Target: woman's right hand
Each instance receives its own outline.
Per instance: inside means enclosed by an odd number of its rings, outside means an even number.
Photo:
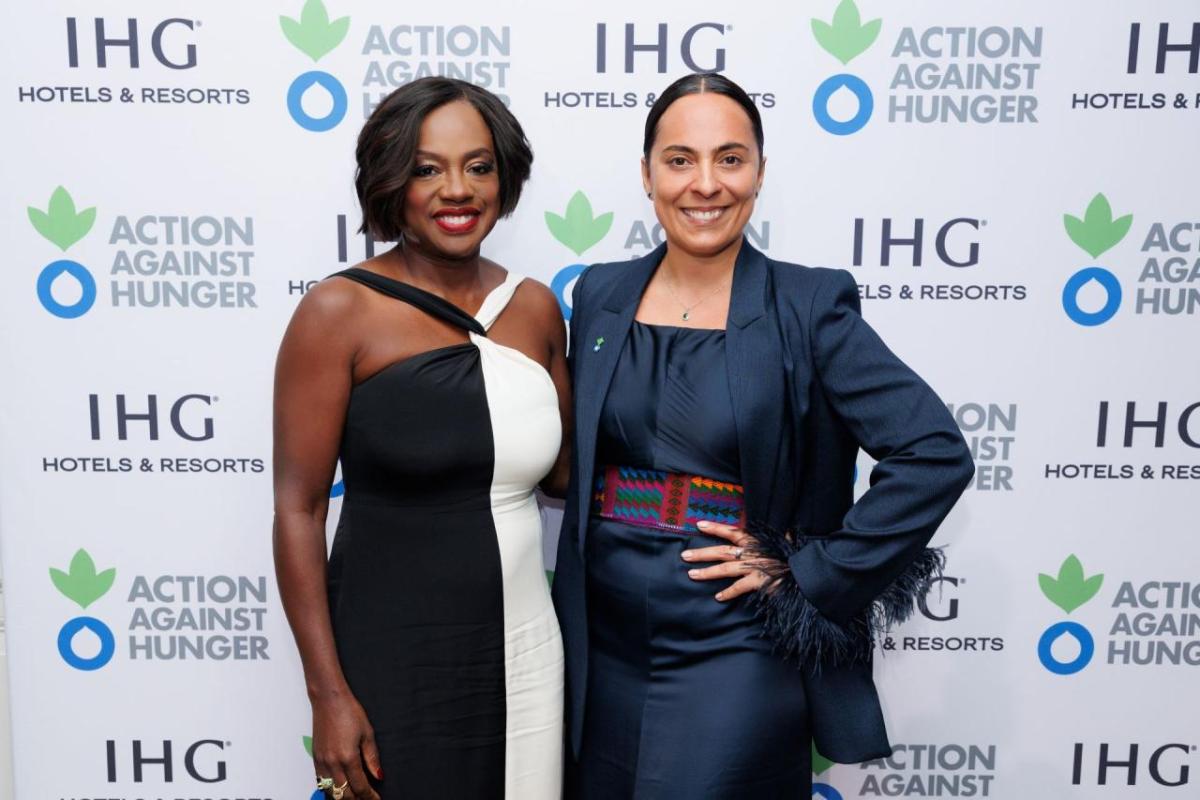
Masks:
[[[313,756],[317,777],[331,777],[337,787],[347,784],[342,800],[380,800],[379,795],[369,784],[364,766],[376,780],[382,780],[383,776],[373,730],[364,710],[357,700],[348,694],[342,696],[313,701]]]

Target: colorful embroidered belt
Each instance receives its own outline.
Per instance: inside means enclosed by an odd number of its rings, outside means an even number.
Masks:
[[[592,501],[592,514],[633,525],[676,531],[697,531],[696,522],[706,520],[740,526],[745,525],[744,491],[742,486],[699,476],[636,468],[605,466],[597,469]]]

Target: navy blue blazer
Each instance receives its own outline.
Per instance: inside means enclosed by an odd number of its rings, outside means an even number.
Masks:
[[[903,619],[941,561],[925,547],[975,471],[968,448],[944,404],[923,380],[893,354],[861,317],[857,286],[849,272],[774,262],[743,240],[734,269],[725,342],[748,520],[758,526],[790,533],[782,547],[790,572],[764,616],[783,651],[795,657],[804,677],[814,741],[823,756],[851,764],[891,753],[872,675],[870,636],[878,627]],[[574,390],[574,440],[571,479],[561,530],[552,593],[562,629],[566,659],[568,727],[572,750],[579,755],[588,671],[587,597],[584,563],[599,416],[620,353],[645,288],[666,251],[665,244],[638,260],[593,265],[580,276],[574,288],[569,353]],[[859,447],[876,459],[868,490],[855,504],[852,481]]]

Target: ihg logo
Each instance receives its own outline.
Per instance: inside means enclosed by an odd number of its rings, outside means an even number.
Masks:
[[[195,44],[184,40],[200,23],[189,19],[181,18],[170,18],[157,23],[150,32],[149,39],[150,50],[154,61],[166,68],[176,70],[190,69],[197,65],[197,49]],[[109,68],[109,50],[127,50],[129,68],[140,69],[143,53],[143,34],[139,29],[139,21],[134,18],[127,18],[123,27],[118,25],[109,26],[103,18],[94,18],[92,27],[96,68]],[[68,67],[80,68],[80,51],[81,27],[74,16],[66,19]],[[83,37],[87,37],[86,27],[84,29]]]
[[[88,394],[90,434],[92,440],[99,441],[115,429],[117,440],[124,441],[130,439],[130,429],[133,424],[145,424],[148,439],[159,441],[161,416],[158,394],[146,394],[143,410],[133,408],[138,401],[130,401],[124,393],[117,393],[113,399],[113,414],[109,415],[107,408],[102,407],[101,395]],[[189,412],[191,407],[202,406],[206,411],[219,398],[209,395],[193,393],[184,395],[171,401],[166,416],[171,431],[180,438],[192,442],[208,441],[214,438],[214,420],[198,409]]]
[[[204,739],[182,746],[170,740],[162,740],[151,744],[135,738],[128,743],[128,752],[115,740],[106,740],[106,757],[107,781],[112,784],[124,779],[122,775],[129,775],[134,783],[141,783],[147,780],[159,780],[169,783],[174,782],[180,769],[189,779],[204,783],[217,783],[227,779],[227,765],[222,756],[228,742],[216,739]]]
[[[1187,72],[1194,75],[1200,72],[1200,22],[1191,22],[1190,38],[1178,40],[1174,42],[1170,41],[1170,23],[1162,22],[1157,25],[1157,37],[1152,42],[1152,48],[1154,64],[1154,73],[1159,74],[1166,72],[1166,59],[1169,53],[1175,53],[1178,64],[1187,61]],[[1130,30],[1127,61],[1127,73],[1136,74],[1139,70],[1139,51],[1142,38],[1141,23],[1135,22],[1130,24]]]
[[[708,48],[707,44],[721,39],[730,26],[715,22],[700,22],[687,28],[678,41],[679,56],[684,66],[692,72],[724,72],[726,64],[726,50],[721,47]],[[623,57],[624,72],[630,74],[635,72],[635,59],[641,53],[655,58],[657,74],[668,73],[672,38],[668,23],[658,23],[653,35],[638,34],[633,23],[625,23],[622,37],[613,37],[619,43],[619,52]],[[609,72],[609,36],[607,23],[597,23],[596,28],[596,73],[605,73]]]
[[[1167,787],[1177,787],[1190,785],[1190,765],[1186,762],[1193,757],[1197,749],[1196,745],[1177,743],[1164,744],[1153,749],[1134,742],[1124,747],[1101,742],[1093,755],[1084,743],[1078,742],[1073,745],[1072,786],[1089,785],[1106,786],[1110,783],[1131,786],[1152,784]]]

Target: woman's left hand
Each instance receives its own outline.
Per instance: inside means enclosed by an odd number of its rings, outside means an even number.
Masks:
[[[727,540],[732,544],[686,550],[681,554],[684,561],[693,564],[709,562],[721,562],[713,566],[689,569],[688,574],[694,580],[736,579],[734,583],[716,594],[715,599],[723,602],[761,589],[773,581],[766,568],[772,566],[771,572],[778,573],[777,566],[786,570],[786,566],[776,561],[755,557],[753,553],[754,539],[740,527],[702,520],[696,524],[702,533]]]

